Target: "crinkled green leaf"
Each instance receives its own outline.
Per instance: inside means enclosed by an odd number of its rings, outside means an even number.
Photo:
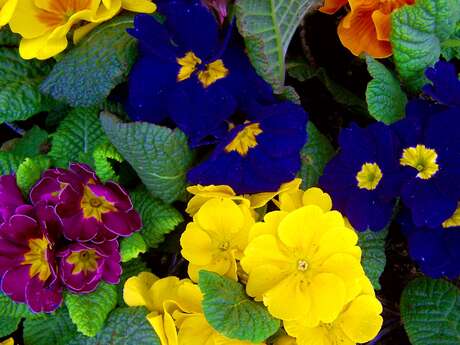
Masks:
[[[38,318],[32,319],[27,319],[24,323],[24,345],[67,345],[70,340],[75,337],[77,332],[76,328],[72,322],[66,309],[67,308],[59,308],[54,314],[48,315],[44,315]]]
[[[126,306],[123,299],[123,291],[125,282],[131,277],[136,276],[142,272],[150,272],[151,270],[147,267],[146,263],[139,258],[137,258],[121,264],[123,272],[120,279],[120,283],[117,285],[118,295],[118,305],[122,306]]]
[[[460,21],[456,24],[456,28],[454,34],[448,39],[442,42],[442,47],[441,45],[442,50],[441,52],[443,57],[447,60],[450,60],[456,58],[456,59],[460,59]]]
[[[22,161],[22,158],[10,152],[1,152],[0,150],[0,175],[5,175],[14,173]]]
[[[71,341],[68,345],[160,345],[160,340],[156,335],[146,317],[149,312],[144,307],[136,308],[131,308],[123,307],[114,310],[110,315],[107,321],[105,328],[94,338],[90,338],[80,335]]]
[[[460,0],[417,0],[413,6],[405,6],[396,11],[392,15],[392,22],[391,41],[394,59],[398,72],[403,80],[411,91],[417,92],[427,81],[424,72],[426,68],[433,65],[439,59],[441,52],[441,46],[442,42],[450,38],[454,33],[456,24],[460,18]]]
[[[135,232],[132,236],[122,239],[120,243],[120,251],[122,262],[127,262],[138,257],[141,253],[145,253],[147,250],[147,246],[141,234]]]
[[[67,166],[70,161],[80,161],[84,160],[82,155],[88,155],[88,160],[91,158],[96,147],[107,140],[99,121],[98,112],[97,108],[74,108],[60,124],[56,132],[52,136],[52,146],[49,155],[58,166]]]
[[[21,318],[15,317],[8,317],[0,316],[0,338],[7,336],[14,332],[18,327],[19,324],[21,320]]]
[[[302,188],[306,189],[317,184],[319,178],[322,174],[325,167],[329,160],[331,159],[335,152],[334,148],[326,137],[318,130],[314,124],[310,121],[307,126],[308,139],[306,144],[301,151],[301,168],[298,175],[302,178]]]
[[[201,270],[199,274],[199,285],[201,290],[204,295],[202,305],[205,316],[210,325],[220,333],[227,337],[234,339],[244,340],[256,343],[262,342],[277,332],[280,327],[280,321],[271,316],[265,306],[261,303],[256,302],[247,296],[242,285],[235,281],[212,272]]]
[[[49,108],[49,101],[39,92],[38,87],[41,81],[49,72],[51,65],[49,62],[41,62],[36,60],[28,61],[21,59],[16,48],[5,48],[0,48],[0,123],[27,119],[32,116]]]
[[[46,142],[48,138],[48,133],[37,126],[33,126],[30,130],[26,132],[24,136],[16,141],[15,142],[11,152],[21,157],[32,157],[41,153],[43,149],[43,146]]]
[[[356,114],[364,116],[369,116],[366,102],[343,86],[333,80],[325,69],[321,67],[317,68],[311,67],[305,60],[298,59],[287,62],[287,71],[290,76],[302,82],[316,77],[324,85],[336,102],[342,105],[347,109]]]
[[[8,26],[3,26],[5,27],[0,28],[0,46],[4,46],[17,47],[19,44],[21,36],[12,32],[11,31]]]
[[[118,181],[118,177],[115,172],[110,161],[111,160],[119,162],[123,162],[123,158],[116,149],[110,142],[105,142],[98,146],[94,151],[93,156],[94,160],[95,170],[99,178],[104,182],[109,180]]]
[[[368,83],[366,93],[366,98],[370,115],[374,117],[377,120],[389,125],[404,117],[405,113],[405,108],[408,100],[406,95],[402,90],[398,80],[384,65],[367,55],[366,59],[368,70],[373,79]]]
[[[362,250],[362,265],[367,276],[370,280],[375,290],[382,289],[379,281],[380,277],[384,270],[386,264],[385,243],[388,232],[386,228],[384,230],[376,232],[369,230],[358,233],[359,239],[359,245]]]
[[[29,310],[26,304],[21,304],[13,302],[9,297],[0,292],[0,317],[7,317],[16,318],[29,317],[33,315]]]
[[[130,164],[134,168],[144,184],[153,195],[168,203],[175,200],[184,193],[186,182],[186,174],[193,160],[193,154],[189,148],[185,134],[178,129],[172,130],[168,128],[148,123],[139,122],[133,123],[122,123],[118,118],[111,114],[102,112],[101,117],[102,125],[109,139],[119,152]]]
[[[16,172],[16,180],[19,187],[22,191],[24,195],[28,195],[31,187],[40,179],[42,172],[50,167],[50,159],[44,156],[36,156],[31,158],[26,158],[19,166]]]
[[[419,278],[410,282],[405,288],[401,297],[401,303],[400,307],[403,323],[412,345],[456,345],[460,344],[460,291],[458,287],[444,280],[435,280],[427,278]]]
[[[76,107],[87,107],[102,103],[114,87],[125,80],[137,55],[136,40],[126,32],[127,28],[133,27],[133,16],[121,16],[101,25],[89,34],[76,46],[66,54],[55,66],[48,77],[41,85],[41,90],[56,99]]]
[[[103,327],[108,315],[115,307],[117,303],[117,291],[115,286],[104,283],[101,283],[95,292],[86,295],[67,293],[65,296],[65,303],[69,311],[70,318],[77,327],[78,331],[87,336],[95,336]]]
[[[239,0],[236,4],[237,25],[241,34],[244,38],[250,59],[257,72],[268,82],[272,85],[276,92],[281,92],[284,85],[285,75],[285,57],[291,40],[301,20],[305,14],[316,9],[321,5],[321,1],[313,0]]]
[[[164,236],[174,230],[176,226],[182,222],[183,218],[180,212],[170,205],[166,204],[160,200],[152,197],[150,193],[143,189],[139,189],[131,193],[131,198],[135,208],[141,216],[143,223],[143,227],[140,232],[148,247],[158,247],[158,245],[164,241]]]

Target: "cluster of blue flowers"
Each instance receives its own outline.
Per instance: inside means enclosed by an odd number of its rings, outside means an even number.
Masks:
[[[364,129],[354,125],[342,131],[339,138],[340,150],[336,157],[326,166],[324,174],[320,180],[320,185],[332,195],[336,207],[348,217],[351,224],[359,231],[371,230],[378,231],[390,224],[398,198],[405,208],[400,219],[401,228],[408,239],[410,254],[426,274],[435,277],[445,276],[455,278],[460,275],[460,250],[460,151],[460,137],[458,130],[460,119],[460,83],[454,65],[440,61],[434,67],[427,70],[426,74],[432,83],[424,87],[424,93],[432,99],[419,99],[411,101],[407,106],[405,118],[389,126],[377,122]]]
[[[209,158],[189,172],[188,179],[192,184],[228,184],[239,194],[272,191],[277,190],[281,184],[294,178],[300,167],[300,151],[307,139],[306,132],[307,115],[301,107],[290,102],[277,100],[270,86],[255,73],[231,23],[225,32],[221,32],[213,14],[197,0],[174,0],[159,2],[159,11],[164,19],[163,23],[151,16],[142,14],[135,17],[134,28],[128,32],[139,41],[140,56],[129,77],[129,98],[126,111],[133,120],[162,124],[174,124],[188,136],[191,147],[215,145],[214,151]]]

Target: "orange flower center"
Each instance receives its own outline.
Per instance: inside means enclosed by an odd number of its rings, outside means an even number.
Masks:
[[[40,21],[47,24],[48,26],[53,28],[65,24],[69,19],[69,18],[77,12],[81,11],[90,7],[91,0],[49,0],[46,9],[43,7],[37,16]]]

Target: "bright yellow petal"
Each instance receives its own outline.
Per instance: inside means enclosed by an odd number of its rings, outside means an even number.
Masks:
[[[357,260],[361,260],[361,253],[360,248],[356,246],[358,238],[355,232],[347,228],[343,227],[341,228],[335,228],[331,229],[322,235],[319,241],[318,246],[318,250],[314,256],[314,261],[319,263],[322,262],[331,256],[337,253],[347,253],[354,256]]]
[[[342,280],[334,274],[325,273],[321,273],[314,276],[309,287],[312,303],[311,314],[317,317],[321,322],[330,323],[335,320],[345,305],[346,295],[346,287]]]
[[[330,196],[319,188],[314,187],[305,191],[302,196],[302,201],[303,205],[307,206],[308,205],[315,205],[321,208],[324,212],[329,212],[332,208],[332,200]]]
[[[178,345],[178,336],[176,326],[174,321],[172,317],[169,313],[167,313],[163,316],[164,322],[164,327],[165,335],[167,339],[168,343],[168,345]]]
[[[258,222],[252,226],[249,235],[249,242],[256,237],[265,234],[270,234],[276,237],[277,233],[278,227],[280,223],[288,213],[281,211],[275,211],[267,213],[264,217],[264,222]]]
[[[109,7],[104,6],[103,4],[99,6],[99,7],[95,13],[93,13],[91,18],[87,19],[87,21],[94,22],[103,22],[108,20],[112,18],[121,10],[121,6],[122,0],[111,0],[110,5]]]
[[[293,337],[287,335],[283,335],[277,338],[276,339],[273,345],[297,345],[296,339]]]
[[[331,273],[341,278],[346,287],[346,296],[345,303],[347,303],[361,293],[363,284],[363,278],[365,275],[364,271],[359,261],[351,255],[338,253],[338,254],[333,255],[322,264],[319,269],[324,273]]]
[[[360,343],[365,343],[375,338],[381,328],[383,321],[382,317],[380,315],[382,312],[382,306],[379,301],[375,297],[367,295],[361,295],[351,302],[348,308],[342,314],[337,322],[339,323],[344,333],[355,342]]]
[[[147,319],[155,331],[155,332],[159,338],[161,343],[161,345],[169,345],[168,342],[165,331],[164,321],[163,319],[163,315],[159,315],[155,312],[154,312],[147,315]]]
[[[264,293],[270,289],[278,284],[286,275],[277,266],[271,265],[262,265],[254,268],[249,276],[246,287],[246,291],[248,295],[254,297],[256,300],[261,301]]]
[[[263,299],[264,304],[266,305],[269,311],[274,317],[284,320],[297,319],[301,317],[309,311],[312,302],[308,290],[302,289],[300,280],[296,275],[292,274],[284,279],[274,287],[265,293]]]
[[[201,304],[203,297],[198,285],[192,283],[191,281],[183,280],[178,288],[177,293],[177,302],[180,308],[184,311],[188,313],[201,313],[202,309]]]
[[[281,193],[285,193],[290,191],[298,189],[300,185],[302,180],[297,178],[289,182],[282,184],[279,189],[275,192],[265,192],[246,196],[251,202],[251,208],[259,208],[267,204],[271,200]]]
[[[5,25],[9,22],[13,15],[17,5],[18,0],[7,0],[6,2],[0,10],[0,27]]]
[[[297,342],[292,344],[297,345],[332,345],[329,341],[328,335],[326,330],[320,326],[310,327],[305,326],[303,323],[297,320],[289,320],[284,322],[284,327],[287,333],[293,337],[297,338]]]
[[[298,189],[298,190],[287,192],[280,194],[279,199],[279,205],[280,210],[284,211],[289,212],[293,211],[304,206],[302,201],[303,193],[304,193],[302,190]]]
[[[200,269],[201,270],[205,270],[217,273],[221,275],[226,276],[232,279],[237,280],[236,267],[236,263],[234,257],[229,253],[225,254],[214,257],[212,261],[206,265],[195,265],[190,262],[188,269],[188,273],[191,280],[198,283]]]
[[[180,242],[182,248],[181,253],[184,258],[195,265],[205,265],[209,264],[212,260],[212,254],[215,249],[213,246],[212,240],[208,234],[204,231],[195,223],[189,223],[186,229],[181,237]]]
[[[147,272],[143,272],[136,276],[132,277],[128,279],[125,283],[123,293],[124,300],[127,305],[132,307],[137,306],[146,306],[148,310],[153,311],[153,304],[152,297],[150,294],[150,289],[154,283],[158,278],[154,274]]]
[[[74,44],[78,44],[84,36],[85,36],[99,25],[101,24],[99,23],[90,23],[83,25],[75,29],[73,35],[73,40]]]
[[[152,13],[156,11],[157,7],[152,1],[146,0],[122,0],[122,8],[129,11],[141,13]]]
[[[194,221],[198,223],[198,225],[212,236],[216,235],[217,236],[221,233],[230,233],[239,231],[243,225],[245,220],[241,209],[231,199],[210,199],[200,209],[194,218]]]
[[[181,284],[179,278],[172,276],[169,277],[163,278],[156,281],[152,286],[150,290],[150,293],[152,297],[153,303],[153,310],[154,310],[160,313],[164,313],[163,305],[165,301],[170,300],[176,300],[178,286]]]
[[[53,29],[49,25],[41,21],[38,16],[41,10],[34,5],[34,0],[19,0],[15,11],[9,23],[10,27],[13,32],[18,33],[25,39],[31,39],[42,36],[46,33],[51,31]]]
[[[213,337],[214,331],[209,325],[205,319],[203,314],[196,314],[189,317],[183,321],[179,330],[178,337],[179,341],[179,345],[214,345]]]

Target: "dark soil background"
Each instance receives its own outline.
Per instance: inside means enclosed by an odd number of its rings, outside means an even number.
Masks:
[[[309,61],[317,66],[325,69],[331,79],[364,100],[364,96],[367,83],[370,79],[364,62],[350,53],[341,45],[336,33],[337,17],[316,13],[304,19],[303,24],[296,34],[288,54],[288,59],[301,58]],[[398,227],[394,226],[390,230],[386,245],[387,264],[381,280],[382,290],[376,293],[384,306],[384,326],[378,338],[368,344],[391,345],[410,345],[401,323],[399,313],[399,301],[402,290],[407,283],[419,274],[408,256],[405,240],[400,233]],[[330,140],[337,147],[337,139],[340,128],[347,126],[351,121],[355,121],[363,125],[372,122],[371,118],[353,113],[342,104],[335,101],[334,96],[319,79],[314,78],[301,83],[289,77],[287,83],[295,88],[301,99],[302,104],[309,114],[311,120]],[[157,251],[143,255],[144,259],[156,274],[164,276],[173,274],[186,277],[186,262],[180,256],[179,239],[184,226],[169,235],[164,245]],[[0,125],[0,144],[19,136],[15,131],[5,125]],[[32,119],[19,124],[22,129],[29,129],[33,124],[44,125],[43,116],[38,115]],[[176,208],[184,210],[186,204],[178,203]],[[22,341],[19,329],[16,341]]]

